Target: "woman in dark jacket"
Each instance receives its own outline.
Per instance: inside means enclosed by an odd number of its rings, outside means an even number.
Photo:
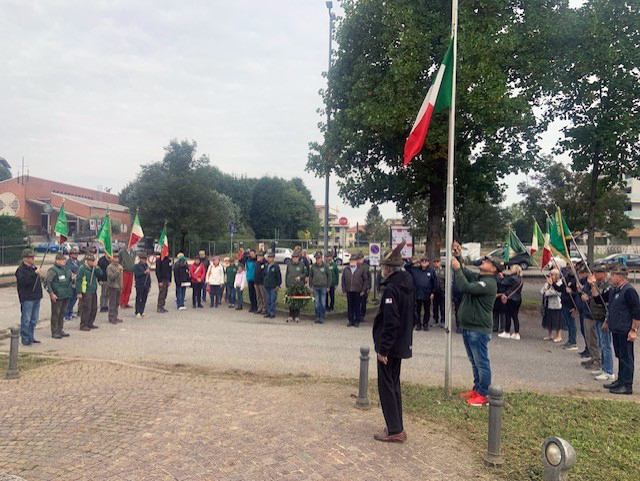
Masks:
[[[504,331],[498,334],[500,338],[510,338],[516,340],[520,340],[520,328],[518,315],[522,300],[521,294],[523,286],[522,270],[519,265],[512,265],[510,269],[510,274],[504,277],[503,281],[506,286],[506,290],[501,296],[500,301],[505,307],[505,322]],[[512,319],[514,327],[514,333],[510,334]]]
[[[174,278],[176,289],[176,301],[178,310],[186,310],[185,303],[186,287],[191,286],[191,278],[186,257],[181,253],[179,253],[176,260],[174,263]]]

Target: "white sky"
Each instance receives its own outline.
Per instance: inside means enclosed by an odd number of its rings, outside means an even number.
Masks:
[[[200,153],[208,153],[213,164],[226,172],[259,177],[266,174],[288,178],[302,176],[318,204],[324,204],[324,181],[304,171],[310,141],[321,140],[316,109],[322,105],[318,90],[326,84],[320,73],[328,67],[328,15],[324,0],[225,1],[193,0],[182,2],[163,0],[3,0],[0,12],[0,57],[4,62],[0,83],[0,155],[8,160],[16,176],[23,156],[31,175],[88,187],[111,187],[116,193],[137,174],[140,164],[161,160],[170,138],[197,140]],[[332,181],[330,206],[337,206],[352,224],[363,221],[369,206],[358,209],[347,208],[338,197],[336,184]],[[508,202],[515,201],[515,180],[508,180]],[[395,209],[391,204],[380,207],[385,218],[395,216]]]

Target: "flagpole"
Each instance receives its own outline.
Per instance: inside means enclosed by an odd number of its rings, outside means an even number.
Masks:
[[[456,98],[457,52],[458,1],[452,0],[452,18],[451,33],[453,41],[453,58],[451,102],[449,116],[448,159],[446,197],[446,233],[445,237],[446,249],[445,290],[445,335],[446,339],[445,352],[445,392],[446,396],[451,396],[452,378],[452,281],[453,272],[451,268],[453,237],[454,172],[455,148],[455,122]]]

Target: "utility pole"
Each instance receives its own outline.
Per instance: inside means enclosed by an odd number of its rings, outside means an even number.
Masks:
[[[324,223],[324,247],[325,253],[328,252],[329,246],[329,191],[330,173],[331,169],[329,165],[330,157],[329,153],[327,149],[328,143],[328,137],[331,111],[330,106],[329,81],[329,74],[331,69],[332,53],[332,40],[333,26],[332,1],[326,1],[326,5],[328,9],[329,17],[329,59],[327,75],[328,82],[327,89],[327,125],[325,137],[325,161],[326,167],[325,190]]]

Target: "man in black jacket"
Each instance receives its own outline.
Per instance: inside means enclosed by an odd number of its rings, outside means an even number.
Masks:
[[[35,266],[34,252],[29,249],[25,249],[22,254],[22,262],[15,272],[18,293],[21,306],[21,328],[20,333],[23,346],[41,342],[34,338],[34,332],[39,316],[39,312],[42,295],[42,286],[40,276],[40,269]]]
[[[134,273],[136,293],[136,304],[135,309],[136,318],[140,319],[140,318],[144,317],[144,312],[148,295],[151,285],[150,269],[147,263],[147,256],[144,252],[139,255],[139,263],[134,266]]]
[[[172,269],[170,256],[168,254],[162,260],[159,255],[156,262],[156,276],[158,281],[159,291],[157,305],[157,313],[164,313],[168,312],[165,308],[166,299],[172,278]]]
[[[107,281],[107,277],[106,270],[110,263],[110,262],[105,253],[98,261],[98,267],[101,269],[102,273],[98,278],[99,281],[102,282],[99,306],[100,306],[100,312],[108,312],[109,296],[108,292],[109,288]]]
[[[404,262],[401,255],[404,242],[386,255],[382,261],[382,274],[384,278],[384,293],[381,298],[379,311],[374,321],[373,332],[374,343],[377,356],[378,384],[379,395],[386,426],[384,432],[374,434],[374,440],[386,442],[403,442],[408,438],[403,427],[400,375],[401,361],[412,356],[412,344],[414,305],[414,288],[411,275],[402,269]]]
[[[434,298],[437,285],[437,281],[435,271],[429,265],[429,259],[423,258],[418,262],[413,263],[409,262],[405,265],[405,270],[412,275],[415,292],[415,312],[414,323],[416,330],[420,331],[423,328],[426,332],[429,328],[430,312],[431,302]],[[424,314],[421,316],[422,309],[424,309]]]

